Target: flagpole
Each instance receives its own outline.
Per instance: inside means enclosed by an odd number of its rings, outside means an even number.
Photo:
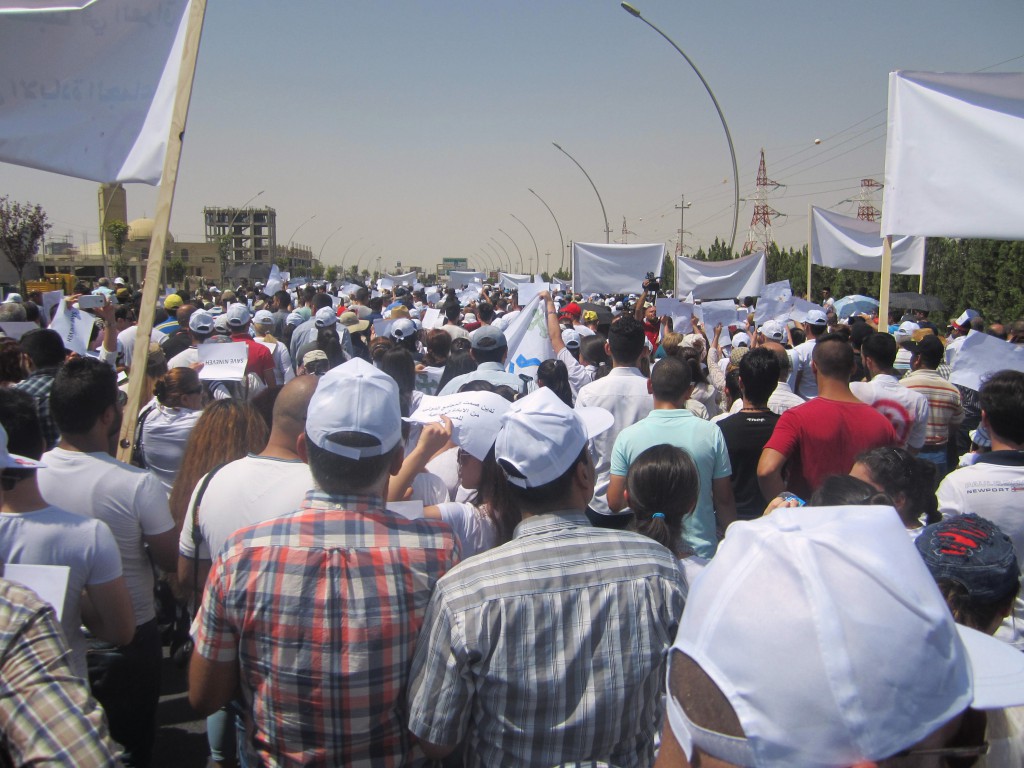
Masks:
[[[812,253],[813,233],[813,207],[810,203],[808,206],[808,233],[807,256],[807,300],[813,302],[812,289],[812,269],[813,257]]]
[[[892,239],[891,235],[886,235],[883,240],[883,247],[881,273],[881,281],[879,303],[879,331],[883,326],[888,329],[888,323],[892,254]]]
[[[128,401],[125,406],[117,457],[126,462],[130,460],[135,429],[146,376],[150,340],[164,259],[164,254],[185,129],[206,7],[206,0],[191,0],[173,111],[162,173],[140,311],[128,387]]]

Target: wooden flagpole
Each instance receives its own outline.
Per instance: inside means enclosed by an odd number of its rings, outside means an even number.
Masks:
[[[807,263],[807,301],[814,302],[812,291],[812,270],[813,256],[812,252],[813,244],[813,206],[808,204],[808,226]]]
[[[879,304],[879,330],[887,329],[888,325],[891,273],[892,251],[892,235],[886,235],[883,240],[883,247]]]
[[[149,346],[164,259],[164,254],[180,158],[206,7],[206,0],[191,0],[179,74],[157,204],[144,285],[128,387],[128,401],[125,407],[118,449],[117,458],[126,462],[130,460],[134,433],[146,379],[145,373],[148,361]]]

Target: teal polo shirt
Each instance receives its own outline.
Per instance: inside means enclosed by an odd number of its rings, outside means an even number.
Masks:
[[[717,547],[714,507],[712,495],[712,480],[731,476],[732,470],[724,437],[718,426],[697,417],[685,409],[652,410],[648,416],[639,422],[622,430],[616,439],[611,458],[611,474],[624,477],[635,458],[646,449],[661,444],[669,444],[685,450],[696,463],[700,480],[700,488],[697,505],[692,515],[683,522],[683,539],[699,556],[709,558],[715,554]]]

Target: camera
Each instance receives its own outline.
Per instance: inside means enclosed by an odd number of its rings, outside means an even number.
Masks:
[[[660,289],[660,282],[653,272],[647,272],[645,281],[644,282],[645,289],[650,293],[657,293]]]

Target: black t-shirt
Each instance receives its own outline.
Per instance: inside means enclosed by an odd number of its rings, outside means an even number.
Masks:
[[[740,519],[751,519],[761,516],[766,506],[766,501],[761,494],[757,480],[757,466],[764,446],[770,438],[780,417],[771,411],[766,410],[754,412],[741,411],[717,422],[725,438],[733,473],[731,478],[736,504],[737,514]]]

